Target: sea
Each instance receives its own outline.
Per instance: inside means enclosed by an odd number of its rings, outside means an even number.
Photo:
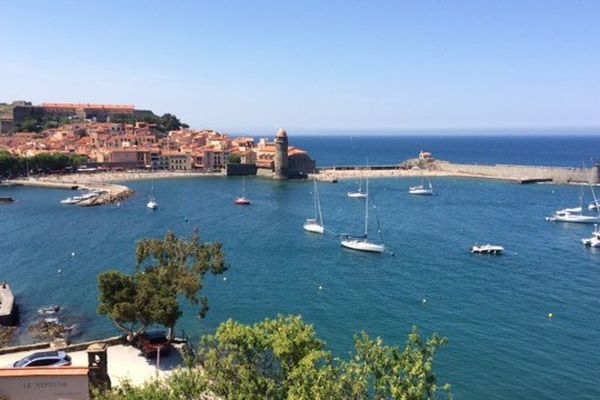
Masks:
[[[302,230],[304,220],[314,215],[311,181],[273,181],[254,177],[245,179],[251,207],[236,207],[232,202],[241,192],[242,178],[209,177],[154,181],[154,194],[161,207],[155,213],[144,207],[153,184],[149,181],[127,182],[137,195],[119,205],[83,209],[59,204],[71,192],[34,188],[0,187],[0,196],[12,196],[17,202],[0,207],[0,280],[9,281],[18,299],[23,327],[19,332],[18,342],[32,342],[25,326],[40,318],[37,309],[54,303],[63,306],[62,318],[81,327],[77,341],[99,338],[119,333],[109,320],[98,315],[97,275],[111,269],[134,271],[136,242],[143,238],[162,237],[168,230],[187,237],[197,228],[203,240],[223,242],[229,269],[223,276],[207,276],[203,292],[209,299],[210,308],[207,318],[199,321],[193,307],[187,305],[176,330],[196,339],[231,318],[248,324],[279,315],[301,314],[337,357],[348,357],[353,348],[353,336],[362,331],[383,338],[387,344],[403,346],[413,325],[426,336],[436,332],[450,340],[436,355],[434,367],[440,383],[450,383],[456,399],[600,399],[600,250],[585,248],[579,239],[590,236],[594,226],[545,222],[556,209],[579,206],[580,186],[522,185],[509,182],[471,179],[433,178],[433,197],[410,197],[406,191],[421,180],[402,178],[371,180],[370,236],[381,237],[391,252],[382,255],[359,253],[339,247],[338,233],[361,234],[364,222],[364,202],[346,197],[359,183],[353,180],[318,184],[327,234],[320,236]],[[320,165],[396,164],[425,150],[437,158],[460,163],[590,166],[600,154],[600,135],[508,136],[479,137],[459,136],[376,136],[363,132],[365,136],[289,136],[292,145],[307,149]],[[500,244],[507,250],[503,256],[471,255],[468,249],[476,243]],[[591,190],[585,187],[584,199],[591,202]]]

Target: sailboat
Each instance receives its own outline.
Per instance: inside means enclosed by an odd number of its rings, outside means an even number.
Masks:
[[[350,249],[368,252],[383,253],[385,250],[385,246],[382,244],[373,243],[368,240],[368,226],[369,204],[369,182],[367,177],[366,184],[366,189],[365,196],[366,194],[365,210],[365,231],[364,236],[360,237],[356,237],[346,236],[347,237],[340,242],[341,246]]]
[[[552,216],[546,218],[547,221],[558,222],[585,223],[600,223],[600,215],[593,216],[587,215],[583,215],[583,184],[581,187],[580,202],[580,206],[575,208],[568,208],[556,211]],[[594,194],[594,201],[596,202],[595,194],[592,189],[592,193]]]
[[[320,201],[316,179],[314,179],[314,186],[313,193],[314,201],[315,217],[307,219],[306,220],[303,226],[306,231],[320,234],[324,234],[324,228],[322,214],[321,210]]]
[[[412,187],[409,188],[409,194],[416,195],[429,195],[429,196],[433,195],[433,190],[431,182],[428,177],[428,188],[427,188],[424,183],[424,179],[423,177],[421,185],[416,186]]]
[[[348,192],[347,195],[348,197],[353,198],[364,199],[367,197],[366,193],[362,191],[362,177],[359,181],[359,187],[357,191],[353,192]]]
[[[246,189],[245,178],[243,178],[242,189],[242,196],[237,198],[234,203],[237,205],[249,205],[251,204],[250,200],[246,197]]]
[[[149,200],[146,205],[148,209],[154,210],[158,209],[158,202],[155,200],[154,195],[154,180],[152,180],[151,193],[150,197],[149,195]]]

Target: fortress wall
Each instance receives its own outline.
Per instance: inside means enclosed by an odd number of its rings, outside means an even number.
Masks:
[[[518,165],[503,165],[499,164],[495,165],[457,164],[445,162],[438,162],[439,170],[449,173],[486,176],[492,178],[516,180],[533,179],[551,179],[556,183],[579,182],[586,182],[599,183],[596,168],[587,169],[583,168],[522,166]]]

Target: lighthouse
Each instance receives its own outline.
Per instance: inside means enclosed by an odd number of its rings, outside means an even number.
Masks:
[[[275,141],[274,171],[274,179],[288,179],[288,137],[286,132],[284,129],[280,129],[277,133]]]

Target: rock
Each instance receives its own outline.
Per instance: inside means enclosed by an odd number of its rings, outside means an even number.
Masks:
[[[61,323],[57,320],[52,318],[48,318],[37,321],[28,327],[28,331],[32,337],[34,337],[43,340],[66,339],[73,332],[74,328],[73,326],[67,326]]]
[[[5,346],[10,343],[13,337],[17,330],[17,327],[11,326],[0,326],[0,348]]]

